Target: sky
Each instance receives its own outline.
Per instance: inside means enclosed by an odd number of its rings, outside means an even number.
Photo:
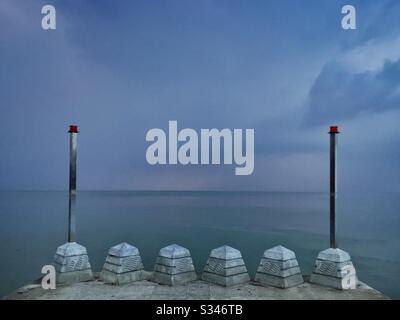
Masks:
[[[400,192],[400,21],[400,2],[396,0],[333,1],[329,0],[290,1],[240,0],[164,1],[48,0],[44,1],[0,0],[0,190],[65,190],[68,186],[69,124],[78,124],[78,189],[86,190],[231,190],[324,192],[328,190],[329,146],[328,127],[335,124],[340,127],[338,158],[338,192]],[[235,176],[234,165],[175,165],[151,166],[146,161],[146,132],[153,128],[168,129],[168,120],[178,120],[178,129],[225,128],[255,129],[255,169],[251,176]],[[41,7],[51,3],[57,10],[57,30],[44,31],[41,27]],[[355,6],[357,13],[357,30],[343,30],[341,8],[347,4]]]

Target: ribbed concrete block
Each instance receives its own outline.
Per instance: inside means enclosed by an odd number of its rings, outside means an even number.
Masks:
[[[138,249],[135,247],[127,243],[121,243],[110,248],[101,272],[100,275],[100,279],[104,282],[117,285],[127,283],[144,279],[143,266],[142,260]]]
[[[209,257],[202,276],[202,280],[225,286],[229,286],[241,284],[248,282],[250,279],[240,251],[229,246],[225,245],[212,250]]]
[[[267,274],[261,273],[257,273],[255,279],[258,282],[264,286],[268,286],[280,288],[284,289],[297,286],[303,284],[304,282],[302,275],[299,273],[290,276],[284,277],[275,276]]]
[[[155,263],[153,275],[152,280],[157,283],[169,285],[175,285],[184,284],[190,281],[196,280],[197,277],[191,256],[189,250],[183,247],[176,244],[173,244],[168,246],[161,249]]]
[[[303,283],[303,278],[294,252],[282,246],[277,246],[265,251],[259,265],[255,278],[256,281],[265,286],[272,286],[282,288],[287,288],[299,285]]]
[[[92,273],[88,255],[85,247],[75,242],[66,243],[58,247],[55,255],[53,264],[55,268],[56,272],[56,280],[58,284],[72,284],[72,283],[88,281],[93,279],[93,275]]]
[[[341,249],[335,248],[329,248],[319,253],[315,263],[315,266],[313,272],[310,277],[310,282],[313,283],[338,289],[343,290],[352,289],[356,289],[357,280],[356,271],[354,267],[349,254]]]

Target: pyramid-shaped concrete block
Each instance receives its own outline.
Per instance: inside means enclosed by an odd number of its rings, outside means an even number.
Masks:
[[[65,257],[70,256],[72,256],[87,255],[87,251],[85,247],[75,242],[68,242],[58,247],[56,251],[56,255]]]
[[[299,285],[304,282],[299,265],[294,252],[280,245],[265,251],[259,265],[255,278],[255,280],[264,286],[272,286],[282,288],[287,288]]]
[[[229,246],[225,245],[212,250],[209,257],[202,276],[202,280],[206,281],[224,286],[229,286],[241,284],[248,282],[250,279],[240,251]]]
[[[356,271],[354,267],[349,254],[341,249],[335,248],[329,248],[319,253],[316,260],[314,270],[310,277],[310,282],[313,283],[338,289],[342,290],[355,289],[357,284],[357,280]]]
[[[100,275],[100,279],[104,282],[117,285],[127,283],[144,279],[143,266],[142,260],[138,249],[130,244],[124,242],[110,248]]]
[[[157,283],[169,285],[178,285],[186,283],[197,279],[191,255],[189,250],[183,247],[176,244],[173,244],[168,246],[161,249],[155,263],[153,275],[153,281]]]
[[[71,284],[71,283],[88,281],[93,279],[93,276],[86,248],[79,244],[75,242],[69,242],[62,245],[57,248],[56,253],[54,257],[54,266],[56,271],[56,275],[57,283],[62,284]]]
[[[346,252],[338,248],[330,248],[319,252],[319,253],[317,257],[318,260],[329,261],[336,262],[338,263],[350,261],[351,259],[350,255]]]
[[[139,250],[135,247],[125,242],[124,242],[110,248],[108,253],[110,256],[119,257],[135,256],[139,255]]]

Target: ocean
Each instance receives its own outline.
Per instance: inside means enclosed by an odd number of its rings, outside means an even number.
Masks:
[[[253,277],[262,255],[265,250],[279,244],[295,251],[303,274],[311,273],[318,252],[329,247],[329,196],[325,193],[221,192],[178,192],[162,191],[158,192],[140,191],[136,192],[80,191],[77,197],[77,241],[86,247],[94,271],[100,271],[109,247],[122,242],[127,242],[139,248],[146,270],[152,270],[159,249],[169,244],[176,243],[190,249],[197,273],[201,273],[211,249],[226,244],[241,251],[249,272]],[[67,241],[68,192],[0,192],[0,297],[40,277],[42,265],[51,264],[56,248]],[[337,201],[337,230],[339,247],[351,254],[359,279],[394,299],[400,299],[400,198],[398,194],[370,194],[366,195],[340,194]]]

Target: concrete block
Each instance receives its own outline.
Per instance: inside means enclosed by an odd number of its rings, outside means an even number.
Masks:
[[[272,286],[280,288],[287,288],[299,285],[303,283],[303,278],[294,252],[282,246],[277,246],[265,251],[261,260],[254,280],[265,286]]]
[[[267,270],[275,267],[280,270],[284,270],[296,267],[300,266],[299,265],[297,259],[292,259],[284,261],[276,260],[271,259],[262,257],[260,262],[260,266],[258,266]]]
[[[197,279],[197,277],[191,256],[189,250],[181,246],[173,244],[161,249],[155,263],[152,280],[156,283],[170,285],[180,285]]]
[[[310,277],[310,282],[313,283],[338,289],[343,290],[352,289],[356,289],[357,280],[356,271],[354,267],[349,254],[341,249],[335,248],[329,248],[319,253],[316,260],[314,270]]]
[[[116,273],[103,269],[100,275],[100,279],[106,283],[118,285],[132,282],[136,281],[140,281],[145,279],[143,272],[143,270],[129,272],[123,273]]]
[[[313,273],[312,273],[310,277],[310,283],[312,283],[320,285],[337,289],[341,290],[345,290],[356,289],[357,279],[356,275],[348,276],[342,278],[338,278],[319,274]]]
[[[155,272],[159,272],[174,275],[184,272],[188,272],[195,271],[194,266],[191,259],[183,258],[182,259],[178,259],[178,261],[174,261],[174,265],[170,266],[167,265],[163,265],[159,263],[155,265],[154,270]]]
[[[56,270],[56,279],[58,284],[71,284],[77,282],[82,282],[92,280],[93,276],[89,260],[87,253],[86,248],[75,242],[66,243],[58,247],[55,255],[53,264]]]
[[[67,272],[78,271],[76,270],[86,269],[90,268],[89,259],[87,255],[85,254],[86,255],[72,256],[68,256],[64,257],[57,255],[54,256],[54,266],[57,272],[63,273]]]
[[[145,279],[144,278],[143,265],[139,251],[137,248],[127,243],[121,243],[110,248],[101,272],[100,275],[100,279],[104,282],[117,285]]]
[[[123,242],[110,248],[108,254],[108,255],[121,258],[131,256],[139,256],[140,254],[138,248],[135,247],[127,243]]]
[[[284,289],[300,285],[304,283],[303,276],[299,273],[284,277],[275,276],[268,274],[261,273],[257,273],[256,276],[255,280],[260,283],[264,286],[271,286]]]
[[[286,248],[280,245],[279,245],[265,251],[263,255],[263,257],[268,259],[280,261],[285,261],[289,260],[296,259],[295,253],[293,251]]]
[[[248,282],[250,278],[248,274],[247,269],[241,255],[240,251],[229,246],[225,245],[212,250],[209,257],[202,276],[202,280],[206,281],[224,286],[229,286],[241,284]]]
[[[314,273],[336,277],[341,278],[348,275],[355,275],[355,269],[352,262],[350,261],[338,263],[335,262],[319,260],[317,259],[315,262]]]
[[[69,272],[64,272],[62,273],[56,272],[56,280],[57,284],[64,285],[69,285],[80,282],[84,282],[93,280],[93,274],[90,268],[86,270],[81,270]]]
[[[75,242],[68,242],[58,247],[56,251],[56,255],[64,257],[70,256],[74,256],[87,255],[87,251],[85,247]]]
[[[228,276],[224,276],[216,274],[208,273],[204,272],[203,275],[202,279],[205,281],[227,287],[248,283],[250,279],[248,273],[235,274],[235,275]]]
[[[351,260],[351,259],[350,255],[346,252],[338,248],[330,248],[319,252],[317,259],[320,260],[336,262],[346,262]]]

